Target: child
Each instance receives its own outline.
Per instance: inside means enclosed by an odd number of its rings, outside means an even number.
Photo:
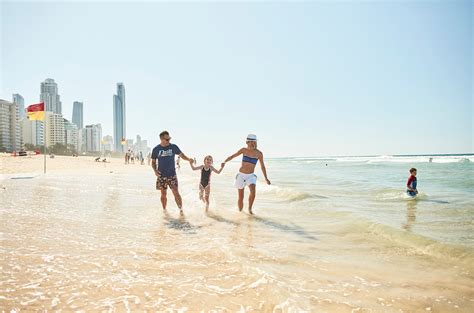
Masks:
[[[220,174],[224,167],[224,163],[221,164],[220,170],[217,170],[212,166],[213,162],[213,157],[209,155],[204,158],[204,165],[199,166],[195,167],[193,164],[196,160],[189,160],[192,170],[201,170],[201,173],[199,198],[206,203],[206,212],[209,206],[210,185],[210,181],[211,171],[216,172],[214,173]],[[203,196],[204,193],[204,198]]]
[[[417,185],[417,177],[416,179],[417,172],[416,168],[411,168],[409,172],[411,174],[407,182],[407,194],[412,197],[414,197],[418,194]]]

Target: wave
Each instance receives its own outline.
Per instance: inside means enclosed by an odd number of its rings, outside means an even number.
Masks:
[[[293,202],[302,201],[308,199],[313,199],[317,198],[322,199],[327,197],[322,196],[301,191],[296,190],[292,188],[285,188],[273,185],[263,185],[259,188],[259,192],[269,195],[279,197],[282,201],[289,202]]]
[[[409,232],[382,224],[359,219],[342,231],[344,235],[349,235],[355,233],[362,233],[368,235],[373,240],[381,240],[403,249],[390,249],[399,253],[404,253],[408,255],[424,255],[440,259],[450,259],[459,263],[462,263],[468,266],[472,266],[472,262],[474,259],[474,248],[440,242],[422,235]]]
[[[386,188],[375,192],[374,196],[376,200],[386,201],[387,200],[403,200],[407,201],[412,200],[424,200],[428,199],[428,195],[423,192],[419,192],[419,193],[415,198],[410,196],[404,191],[400,189],[388,188]]]
[[[406,163],[410,164],[417,163],[473,163],[474,161],[474,155],[467,154],[469,155],[430,155],[408,156],[385,155],[377,156],[367,156],[357,157],[353,156],[339,157],[330,158],[332,157],[300,158],[296,158],[274,159],[272,160],[289,161],[292,163],[306,164],[337,162],[364,163],[368,164],[387,163]]]

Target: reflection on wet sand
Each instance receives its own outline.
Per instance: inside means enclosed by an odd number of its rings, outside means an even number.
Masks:
[[[289,232],[307,239],[314,240],[318,240],[318,238],[317,238],[306,231],[302,228],[296,225],[291,226],[283,224],[264,218],[254,215],[250,215],[249,218],[275,229],[284,232]]]
[[[410,232],[412,231],[412,227],[414,223],[416,220],[416,211],[417,205],[416,201],[407,201],[407,202],[406,223],[402,225],[402,228]]]
[[[186,220],[185,216],[182,212],[179,217],[180,218],[175,218],[171,216],[167,210],[164,210],[163,215],[165,221],[165,225],[169,228],[171,229],[180,230],[186,233],[190,233],[195,234],[197,229],[201,228],[201,226],[195,226],[190,223]]]

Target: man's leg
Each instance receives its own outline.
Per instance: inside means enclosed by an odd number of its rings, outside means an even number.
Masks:
[[[243,207],[244,190],[243,187],[242,189],[238,189],[238,205],[239,211],[242,211]]]
[[[249,185],[250,192],[249,199],[249,213],[253,215],[252,208],[255,198],[256,194],[256,185],[254,184],[250,184],[252,185]]]
[[[161,190],[160,188],[161,194],[161,201],[163,209],[164,210],[166,210],[167,202],[167,189],[163,188]]]
[[[176,203],[179,209],[182,210],[182,199],[180,193],[179,195],[178,186],[176,185],[171,187],[170,187],[172,191],[175,198]]]

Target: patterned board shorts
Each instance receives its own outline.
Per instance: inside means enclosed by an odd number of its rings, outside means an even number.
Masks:
[[[156,189],[159,190],[166,190],[168,186],[171,188],[176,188],[178,187],[178,183],[177,176],[173,176],[167,177],[159,176],[161,177],[157,177],[156,185]]]

